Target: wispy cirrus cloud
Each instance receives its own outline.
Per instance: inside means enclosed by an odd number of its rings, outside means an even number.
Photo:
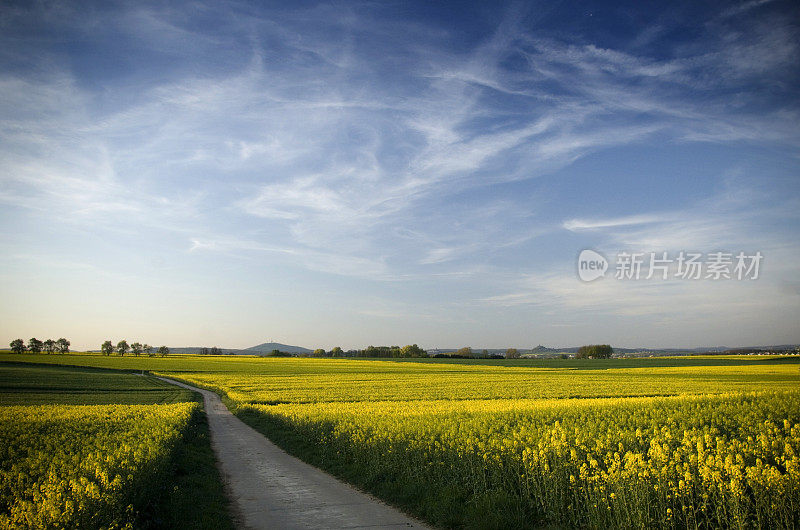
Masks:
[[[746,152],[755,165],[773,156],[791,169],[800,143],[796,94],[796,21],[776,2],[747,2],[726,10],[704,8],[705,19],[680,19],[681,9],[655,17],[659,24],[625,34],[612,27],[595,33],[564,27],[518,3],[492,12],[492,17],[470,16],[474,28],[413,15],[394,6],[375,4],[261,6],[244,2],[198,2],[190,10],[148,3],[99,5],[83,11],[68,5],[38,5],[10,10],[3,16],[0,87],[0,199],[19,218],[38,226],[50,211],[97,240],[97,256],[122,240],[131,248],[157,243],[199,263],[222,256],[233,261],[247,256],[311,273],[409,285],[402,295],[423,298],[421,283],[443,279],[463,283],[462,298],[524,305],[528,290],[507,285],[508,278],[527,274],[531,265],[548,270],[555,256],[573,256],[577,240],[603,248],[638,246],[671,248],[691,244],[704,248],[730,242],[755,246],[766,233],[770,248],[786,248],[789,237],[769,215],[796,227],[790,208],[752,207],[752,195],[738,206],[720,207],[721,194],[693,182],[705,178],[723,186],[730,159]],[[629,188],[657,170],[676,182],[656,207],[630,205]],[[661,149],[672,149],[674,158],[717,167],[701,176],[664,170],[648,159]],[[776,185],[761,202],[774,204],[792,193],[776,164],[763,164],[769,175],[746,174],[741,189],[760,179]],[[551,282],[552,308],[573,296],[559,280],[544,276],[538,284]]]
[[[100,155],[72,163],[82,175],[105,175],[105,180],[78,178],[71,183],[64,169],[26,168],[41,177],[27,182],[30,188],[65,194],[62,187],[84,189],[93,184],[102,200],[70,199],[78,212],[117,210],[152,214],[153,197],[169,195],[168,181],[195,185],[201,195],[216,194],[222,181],[234,209],[269,222],[271,231],[283,229],[322,250],[342,249],[341,239],[357,234],[353,252],[364,252],[364,243],[382,230],[386,219],[414,226],[414,211],[436,196],[542,176],[598,150],[645,141],[654,134],[667,134],[678,140],[728,140],[752,136],[753,115],[738,115],[743,124],[718,115],[728,106],[721,97],[700,107],[684,96],[704,77],[698,73],[721,60],[729,42],[717,52],[662,61],[617,50],[536,37],[510,13],[490,38],[456,54],[437,50],[442,34],[435,34],[417,44],[390,51],[386,61],[406,65],[407,83],[381,79],[382,67],[369,48],[344,44],[331,45],[331,26],[338,35],[372,37],[380,30],[391,41],[402,41],[410,26],[387,24],[376,12],[357,22],[347,13],[316,18],[324,9],[285,11],[275,18],[247,17],[233,9],[219,8],[217,13],[233,30],[225,38],[183,25],[175,12],[142,7],[125,13],[133,21],[124,32],[143,41],[156,34],[162,42],[199,42],[203,48],[243,38],[249,44],[239,68],[220,74],[188,75],[147,86],[131,106],[98,117],[91,103],[92,94],[82,91],[66,71],[31,90],[21,90],[25,78],[12,78],[3,93],[23,97],[14,107],[59,109],[59,119],[42,122],[41,112],[8,133],[12,141],[25,142],[34,128],[47,128],[39,137],[51,149],[70,150],[53,132],[58,129],[81,131],[80,148],[94,145]],[[767,50],[771,41],[760,44],[757,36],[743,36],[733,44],[749,50]],[[773,55],[771,69],[785,64],[792,49],[784,37],[785,53]],[[513,58],[525,60],[526,66],[509,69],[503,64]],[[16,180],[27,172],[20,161],[13,171]],[[289,28],[303,23],[302,40]],[[114,192],[114,178],[123,183],[124,193]],[[262,43],[277,42],[280,56]],[[321,230],[329,236],[312,239],[307,235]],[[128,185],[132,178],[142,183],[137,192]],[[742,66],[738,76],[757,74]],[[435,257],[438,245],[422,250]],[[510,99],[488,97],[499,92]],[[182,55],[192,53],[176,44]]]
[[[625,216],[613,218],[587,220],[581,219],[570,219],[564,222],[562,226],[566,229],[572,231],[587,230],[616,227],[657,223],[662,221],[666,218],[663,216],[647,214],[648,215],[641,215]]]

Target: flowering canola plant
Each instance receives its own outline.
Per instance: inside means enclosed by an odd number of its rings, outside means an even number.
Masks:
[[[238,415],[293,453],[444,527],[526,527],[547,526],[667,528],[795,528],[800,526],[800,382],[797,363],[743,358],[597,362],[582,365],[574,361],[521,365],[496,365],[300,359],[264,359],[259,365],[249,361],[247,370],[180,372],[173,375],[227,395]]]
[[[675,366],[659,366],[647,359],[633,360],[589,361],[581,367],[579,360],[553,361],[553,366],[532,364],[519,366],[331,359],[234,358],[225,363],[216,359],[193,365],[187,360],[170,359],[177,371],[172,372],[168,366],[160,368],[160,372],[224,394],[236,402],[265,404],[431,400],[523,399],[667,396],[683,394],[714,394],[733,391],[780,390],[797,386],[800,382],[798,363],[760,363],[747,359],[750,364],[702,365],[703,360],[690,359],[694,364],[682,359],[674,360]],[[713,359],[709,362],[723,363],[726,359]]]
[[[397,483],[412,481],[429,491],[457,492],[472,517],[459,524],[483,526],[477,507],[490,510],[507,509],[516,527],[546,524],[597,527],[731,527],[794,528],[800,521],[800,391],[624,399],[427,401],[310,404],[242,405],[240,414],[258,414],[268,419],[274,431],[291,430],[297,439],[314,440],[319,459],[381,473]]]
[[[221,393],[237,415],[298,456],[384,498],[441,527],[522,528],[526,527],[747,528],[799,528],[800,524],[800,374],[796,358],[729,357],[583,361],[575,360],[492,362],[398,362],[389,360],[214,358],[195,356],[148,359],[77,356],[69,362],[91,366],[150,369]],[[113,501],[112,506],[130,506],[128,501]],[[120,516],[109,520],[130,521]]]
[[[137,515],[135,507],[145,505],[162,486],[171,456],[199,405],[195,402],[165,405],[53,405],[0,407],[0,528],[131,528],[136,525]]]

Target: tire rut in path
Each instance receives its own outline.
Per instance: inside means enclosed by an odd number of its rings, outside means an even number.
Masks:
[[[200,393],[203,397],[211,435],[211,442],[225,486],[240,525],[249,529],[285,529],[390,528],[427,528],[424,524],[288,454],[259,433],[234,416],[224,405],[217,394],[166,378],[159,379]]]

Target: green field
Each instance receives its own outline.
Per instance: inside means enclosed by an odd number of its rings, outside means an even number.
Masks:
[[[442,528],[570,527],[727,528],[794,528],[800,525],[800,357],[693,357],[616,360],[390,360],[172,356],[160,359],[76,354],[59,356],[0,354],[0,360],[149,372],[168,376],[219,392],[235,414],[292,453]]]
[[[73,404],[95,405],[104,404],[161,404],[191,401],[195,399],[193,393],[162,381],[157,378],[90,368],[75,368],[56,366],[46,366],[5,362],[0,365],[0,405]]]
[[[221,483],[209,442],[208,426],[196,393],[167,384],[154,377],[94,368],[8,362],[0,362],[0,515],[0,527],[96,528],[105,527],[170,528],[182,526],[201,528],[232,528]]]

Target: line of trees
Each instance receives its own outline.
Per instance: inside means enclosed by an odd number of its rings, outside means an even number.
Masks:
[[[308,357],[367,357],[390,358],[402,358],[427,357],[427,352],[416,344],[401,346],[375,346],[371,345],[364,349],[353,349],[345,351],[339,346],[335,347],[328,351],[322,348],[317,348],[313,352],[305,354],[299,354],[299,356]],[[286,352],[278,352],[275,350],[270,355],[284,354]]]
[[[202,347],[200,350],[200,354],[203,355],[222,355],[223,351],[219,348],[215,346],[210,348],[206,347]]]
[[[148,344],[143,344],[136,342],[130,345],[124,339],[118,342],[116,346],[110,340],[106,340],[101,346],[101,354],[108,356],[116,352],[119,356],[123,356],[130,351],[135,356],[139,356],[144,353],[151,357],[157,354],[163,357],[169,354],[169,348],[166,346],[160,346],[157,350]]]
[[[292,357],[294,356],[291,352],[281,351],[277,349],[274,349],[269,352],[265,354],[265,356],[270,357]]]
[[[584,359],[603,359],[610,358],[613,353],[613,348],[609,345],[587,345],[579,347],[575,358]]]
[[[488,350],[484,349],[479,352],[470,347],[463,347],[450,354],[444,353],[439,353],[433,356],[436,358],[445,358],[468,359],[472,359],[476,358],[481,359],[502,359],[504,356],[497,354],[490,354]],[[517,350],[513,348],[509,348],[506,353],[507,357],[510,351],[517,352]]]
[[[322,348],[318,348],[314,350],[311,356],[316,357],[336,357],[355,356],[356,350],[351,350],[345,353],[342,348],[337,346],[328,351],[327,351]]]
[[[377,358],[427,357],[427,352],[415,344],[402,347],[398,346],[375,346],[371,345],[364,349],[353,349],[345,351],[339,346],[335,347],[328,351],[322,348],[318,348],[309,354],[300,354],[300,356],[325,357],[379,357]]]
[[[415,344],[400,347],[398,346],[374,346],[370,345],[366,349],[357,351],[355,357],[361,357],[397,358],[404,358],[427,357],[427,352]]]
[[[21,354],[27,351],[34,353],[40,353],[44,352],[50,354],[58,352],[62,354],[69,353],[69,349],[71,344],[69,340],[65,338],[60,338],[57,340],[49,339],[42,341],[34,337],[29,340],[27,344],[21,339],[16,339],[10,342],[10,347],[13,353]]]

